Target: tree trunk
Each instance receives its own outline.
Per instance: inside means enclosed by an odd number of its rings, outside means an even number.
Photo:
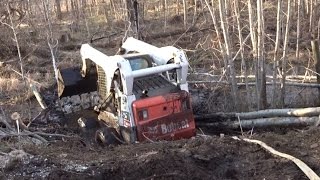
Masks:
[[[258,77],[257,76],[257,81],[258,87],[257,85],[257,90],[259,94],[259,102],[258,109],[265,109],[266,107],[267,102],[266,91],[266,84],[265,69],[265,65],[264,46],[264,22],[263,13],[262,0],[257,0],[257,23],[258,21],[257,34],[258,36],[257,41],[258,45],[257,50],[257,66],[258,66],[257,71]]]
[[[282,14],[281,16],[282,8],[282,1],[278,1],[277,10],[277,20],[276,37],[275,48],[274,52],[273,65],[273,78],[272,83],[273,81],[272,92],[272,107],[275,108],[276,106],[276,84],[279,65],[279,61],[278,59],[280,42],[281,32],[281,24]]]
[[[240,48],[241,62],[241,75],[244,76],[246,87],[246,93],[247,111],[251,106],[251,102],[249,89],[248,82],[248,74],[247,67],[244,56],[244,49],[242,43],[243,45],[242,29],[240,20],[239,5],[239,1],[234,1],[234,10],[237,23],[238,32]]]
[[[219,1],[219,10],[220,14],[221,26],[223,32],[224,40],[225,54],[226,60],[228,63],[228,67],[227,67],[229,70],[231,78],[231,92],[233,99],[235,107],[238,110],[240,110],[240,105],[238,99],[238,88],[236,84],[235,71],[233,59],[231,57],[231,47],[228,27],[228,23],[227,18],[225,13],[226,11],[225,3],[220,0]],[[229,76],[229,73],[227,73],[227,76]]]
[[[133,0],[126,0],[127,15],[128,20],[130,21],[133,26],[134,23],[134,13],[135,15],[134,11],[134,7]]]
[[[289,36],[290,25],[291,15],[291,0],[288,0],[287,15],[286,28],[284,40],[284,43],[282,59],[282,76],[280,90],[281,88],[280,99],[281,107],[284,107],[285,105],[285,83],[287,67],[287,56],[286,58],[287,52],[287,47]]]
[[[252,0],[248,0],[248,4],[249,18],[250,31],[252,46],[253,60],[255,63],[255,68],[256,82],[256,86],[255,91],[257,106],[259,110],[260,108],[260,95],[259,91],[260,83],[258,77],[259,77],[258,70],[257,58],[258,52],[257,38],[256,27],[255,23],[256,21],[254,10],[252,3]]]
[[[309,5],[309,0],[304,0],[305,8],[305,12],[308,17],[310,12]]]
[[[176,8],[176,14],[179,15],[180,15],[180,0],[176,0],[177,7]]]
[[[65,3],[66,11],[69,15],[69,0],[65,0]]]
[[[299,63],[299,53],[300,37],[300,12],[301,4],[301,0],[298,0],[297,17],[297,26],[296,33],[297,31],[296,38],[297,38],[296,43],[296,59]]]
[[[184,28],[188,27],[187,26],[187,9],[186,0],[182,0],[183,2],[184,18]]]
[[[310,10],[309,8],[310,14],[310,15],[309,19],[310,17],[309,22],[309,32],[312,33],[313,31],[313,27],[314,25],[313,20],[314,22],[313,16],[314,18],[313,14],[314,10],[313,9],[313,0],[310,0]]]
[[[162,0],[162,4],[164,16],[164,32],[166,30],[167,24],[167,0]]]
[[[219,31],[220,33],[219,27],[216,16],[215,8],[213,6],[211,7],[208,2],[208,0],[204,0],[206,4],[206,5],[208,8],[212,19],[215,31],[216,37],[218,40],[219,45],[222,56],[223,56],[225,70],[226,69],[228,68],[228,62],[226,60],[227,58],[225,56],[226,53],[225,52],[224,46],[222,45],[222,41]]]
[[[319,15],[318,26],[318,32],[317,39],[320,39],[320,17]]]
[[[312,40],[314,41],[311,41],[312,50],[314,58],[315,63],[316,61],[315,67],[317,75],[317,83],[320,84],[320,54],[319,45],[317,40]],[[320,100],[320,87],[318,90],[319,94],[318,99]],[[318,102],[320,103],[320,101]]]
[[[55,0],[56,9],[57,13],[57,18],[58,20],[62,20],[62,13],[61,8],[61,4],[60,0]]]

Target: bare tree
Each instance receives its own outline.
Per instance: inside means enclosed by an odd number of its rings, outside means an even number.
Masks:
[[[276,105],[276,88],[277,74],[279,66],[279,62],[278,58],[279,54],[280,38],[281,34],[281,24],[282,14],[281,16],[282,8],[282,1],[278,1],[277,10],[277,20],[276,37],[275,48],[274,52],[273,65],[273,72],[272,89],[272,107],[274,108]]]
[[[186,0],[182,0],[183,2],[183,6],[184,14],[183,18],[184,16],[184,28],[188,27],[187,26],[187,7]]]
[[[134,18],[135,20],[134,16],[135,12],[134,11],[134,5],[133,0],[126,0],[127,15],[128,19],[131,23],[132,24],[134,24]]]
[[[12,14],[11,12],[9,3],[5,3],[5,7],[9,20],[9,24],[5,22],[4,23],[2,19],[0,22],[0,23],[6,26],[11,29],[14,37],[13,40],[16,45],[18,55],[19,59],[20,66],[21,76],[24,82],[26,82],[25,79],[24,66],[23,59],[21,53],[20,42],[19,44],[16,28],[14,24]]]
[[[209,5],[208,0],[204,0],[206,5],[207,6],[211,16],[215,31],[216,38],[218,39],[219,47],[221,53],[223,57],[224,62],[224,66],[227,70],[228,65],[227,58],[225,56],[225,51],[224,47],[222,43],[222,39],[219,32],[220,32],[219,29],[219,25],[217,21],[215,9],[214,7]]]
[[[314,15],[313,4],[313,0],[310,0],[310,8],[309,9],[310,13],[308,14],[310,14],[309,19],[309,32],[311,32],[312,34],[314,23],[313,24],[314,20]],[[314,0],[316,1],[318,0]]]
[[[287,66],[287,56],[286,58],[287,52],[287,47],[289,35],[290,24],[291,16],[291,0],[288,0],[287,13],[286,26],[284,42],[283,45],[284,43],[282,58],[282,69],[281,74],[282,76],[280,89],[281,89],[280,97],[280,101],[281,107],[284,107],[285,103],[285,85]]]
[[[258,73],[257,81],[258,87],[257,85],[257,90],[259,94],[260,98],[259,99],[259,103],[258,108],[261,109],[265,109],[266,107],[267,102],[266,91],[266,83],[265,64],[264,45],[264,24],[263,5],[262,0],[257,0],[257,24],[258,22],[257,31],[257,36],[258,34],[257,41],[258,45],[257,50],[257,75]]]
[[[54,71],[55,79],[58,80],[58,72],[56,62],[56,55],[58,43],[58,41],[53,38],[53,34],[51,18],[50,12],[51,12],[50,8],[50,4],[49,0],[43,0],[42,2],[44,14],[45,19],[48,26],[47,27],[47,41],[51,54],[53,67]]]
[[[250,95],[248,83],[248,74],[247,67],[244,56],[244,47],[242,46],[243,42],[242,29],[240,19],[239,5],[239,1],[234,1],[234,11],[237,23],[238,34],[239,38],[240,49],[241,61],[241,75],[244,76],[246,87],[246,101],[249,108],[250,106],[251,101],[250,99]]]
[[[233,99],[235,105],[238,110],[240,109],[240,105],[238,99],[238,89],[236,80],[235,75],[235,71],[233,59],[231,57],[231,47],[228,26],[228,22],[226,16],[226,11],[227,7],[225,7],[225,3],[220,0],[219,1],[219,9],[220,15],[221,27],[223,32],[224,40],[225,56],[227,60],[228,64],[228,68],[230,73],[231,79],[231,91]]]
[[[166,29],[167,25],[167,0],[162,0],[162,4],[164,16],[164,31]]]
[[[61,20],[62,18],[61,4],[60,0],[55,0],[55,4],[57,15],[57,19]]]
[[[300,38],[301,34],[300,36],[300,14],[301,4],[301,0],[298,0],[297,9],[297,26],[296,33],[297,31],[296,36],[296,60],[299,61],[299,54]]]
[[[260,95],[258,91],[259,89],[260,83],[257,78],[259,77],[258,72],[257,56],[258,52],[257,38],[256,25],[256,18],[255,13],[256,15],[253,5],[252,0],[248,0],[248,6],[249,18],[250,32],[252,47],[253,59],[255,63],[255,67],[256,85],[255,93],[258,109],[260,109]]]

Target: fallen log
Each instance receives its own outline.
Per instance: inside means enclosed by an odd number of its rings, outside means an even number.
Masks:
[[[297,75],[287,75],[286,78],[286,80],[290,81],[291,80],[305,82],[306,80],[309,81],[315,82],[315,81],[317,77],[315,76]],[[213,80],[222,78],[221,77],[221,75],[217,74],[204,73],[198,72],[190,72],[192,73],[188,73],[188,75],[193,75],[206,76],[212,79]],[[256,78],[256,76],[254,75],[247,75],[247,78],[250,79],[255,80]],[[246,77],[243,75],[240,75],[236,76],[236,79],[243,79]],[[269,79],[274,79],[273,76],[266,75],[266,78]],[[276,79],[281,79],[281,76],[277,76]]]
[[[303,87],[314,88],[320,88],[320,84],[310,83],[302,83],[290,82],[286,82],[286,85],[289,86]],[[217,84],[230,85],[230,82],[224,81],[188,81],[189,84],[207,84]],[[249,82],[248,85],[250,86],[254,86],[256,85],[255,82]],[[244,86],[247,84],[245,83],[237,83],[237,86]],[[272,82],[266,82],[266,85],[272,85]],[[280,82],[276,82],[276,84],[280,85]]]
[[[235,129],[239,129],[240,127],[245,129],[249,129],[259,127],[289,126],[294,126],[292,125],[301,126],[306,126],[315,125],[319,122],[319,117],[283,117],[279,118],[265,118],[255,119],[245,120],[235,121],[215,122],[210,123],[204,122],[196,122],[197,127],[205,127],[220,128]]]
[[[311,107],[309,108],[298,108],[278,109],[269,109],[257,111],[249,112],[237,113],[231,112],[233,113],[223,113],[221,112],[209,114],[199,115],[195,115],[195,119],[199,121],[203,120],[219,118],[224,119],[238,119],[236,118],[245,119],[254,119],[261,118],[282,117],[304,117],[319,116],[320,114],[320,107]]]

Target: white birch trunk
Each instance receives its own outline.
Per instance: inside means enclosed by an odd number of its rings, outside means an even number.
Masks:
[[[259,85],[260,85],[258,77],[259,77],[258,73],[257,54],[257,41],[256,24],[255,25],[256,20],[254,10],[252,3],[252,0],[248,0],[248,5],[249,19],[250,31],[252,46],[253,60],[255,63],[255,74],[257,79],[256,80],[256,86],[255,91],[256,101],[258,108],[259,110],[260,108],[260,100]]]
[[[258,34],[257,41],[258,46],[257,49],[257,75],[258,73],[257,81],[258,87],[257,85],[257,90],[259,94],[259,96],[258,109],[265,109],[266,107],[266,87],[265,82],[266,84],[265,70],[265,66],[264,47],[264,38],[263,29],[264,31],[263,13],[262,0],[257,0],[257,24],[258,22],[257,31],[257,36]]]
[[[287,67],[287,56],[286,58],[287,52],[287,47],[289,35],[290,24],[291,16],[291,0],[288,0],[287,14],[286,27],[285,35],[284,39],[284,43],[282,58],[282,76],[280,90],[281,88],[280,98],[280,102],[282,107],[284,107],[285,93],[285,83]]]
[[[272,107],[275,108],[276,106],[276,88],[277,74],[279,66],[279,62],[278,58],[279,52],[280,39],[281,35],[281,22],[282,17],[281,13],[282,9],[282,1],[278,1],[277,10],[277,20],[276,37],[275,48],[274,52],[273,65],[273,78],[272,83],[273,81],[272,92],[272,100],[271,98],[272,103]]]
[[[228,28],[228,23],[225,12],[227,7],[225,7],[225,3],[220,0],[219,1],[219,10],[220,14],[221,26],[223,32],[224,38],[225,44],[224,42],[225,52],[226,53],[225,55],[227,59],[228,63],[228,67],[227,67],[229,70],[231,78],[231,91],[234,103],[236,107],[234,108],[238,109],[240,108],[238,98],[238,89],[236,80],[235,75],[236,75],[235,72],[234,63],[231,57],[231,49],[229,33]]]
[[[224,66],[227,71],[228,64],[227,59],[225,56],[226,52],[225,54],[225,49],[222,43],[221,37],[219,33],[220,32],[219,27],[216,16],[215,8],[213,7],[211,8],[208,2],[208,0],[204,0],[209,10],[213,23],[217,39],[218,39],[220,50],[223,57],[224,62]],[[213,1],[212,2],[213,4]]]
[[[309,32],[312,33],[314,24],[313,21],[314,21],[313,18],[314,17],[313,14],[314,10],[313,9],[313,0],[310,0],[310,6],[309,13],[310,11],[309,22]]]
[[[243,42],[242,29],[240,19],[239,5],[239,1],[234,1],[234,10],[236,18],[238,31],[239,41],[240,46],[241,64],[241,76],[244,76],[246,87],[246,97],[247,107],[251,107],[251,101],[249,89],[248,82],[248,75],[247,66],[244,57],[244,47],[242,46]]]
[[[184,28],[188,27],[187,26],[187,6],[186,8],[187,4],[186,6],[186,0],[183,0],[183,4],[184,16],[183,15],[184,19]]]
[[[296,41],[296,60],[299,61],[299,53],[300,37],[300,12],[301,4],[301,0],[298,0],[297,11],[297,25],[296,34],[297,32],[296,36],[297,40]]]

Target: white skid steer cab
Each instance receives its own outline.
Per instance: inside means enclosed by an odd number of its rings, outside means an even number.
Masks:
[[[70,68],[59,70],[58,90],[60,106],[65,114],[76,112],[93,107],[99,113],[98,120],[101,128],[96,131],[96,141],[105,144],[110,144],[114,143],[118,140],[130,143],[148,140],[174,140],[184,138],[189,138],[195,135],[195,123],[188,90],[188,85],[186,80],[188,69],[188,61],[183,51],[171,46],[159,48],[133,38],[128,38],[123,44],[118,54],[113,56],[108,56],[90,46],[89,44],[83,44],[80,51],[82,59],[82,68]],[[87,127],[86,119],[80,118],[77,123],[82,127]]]

